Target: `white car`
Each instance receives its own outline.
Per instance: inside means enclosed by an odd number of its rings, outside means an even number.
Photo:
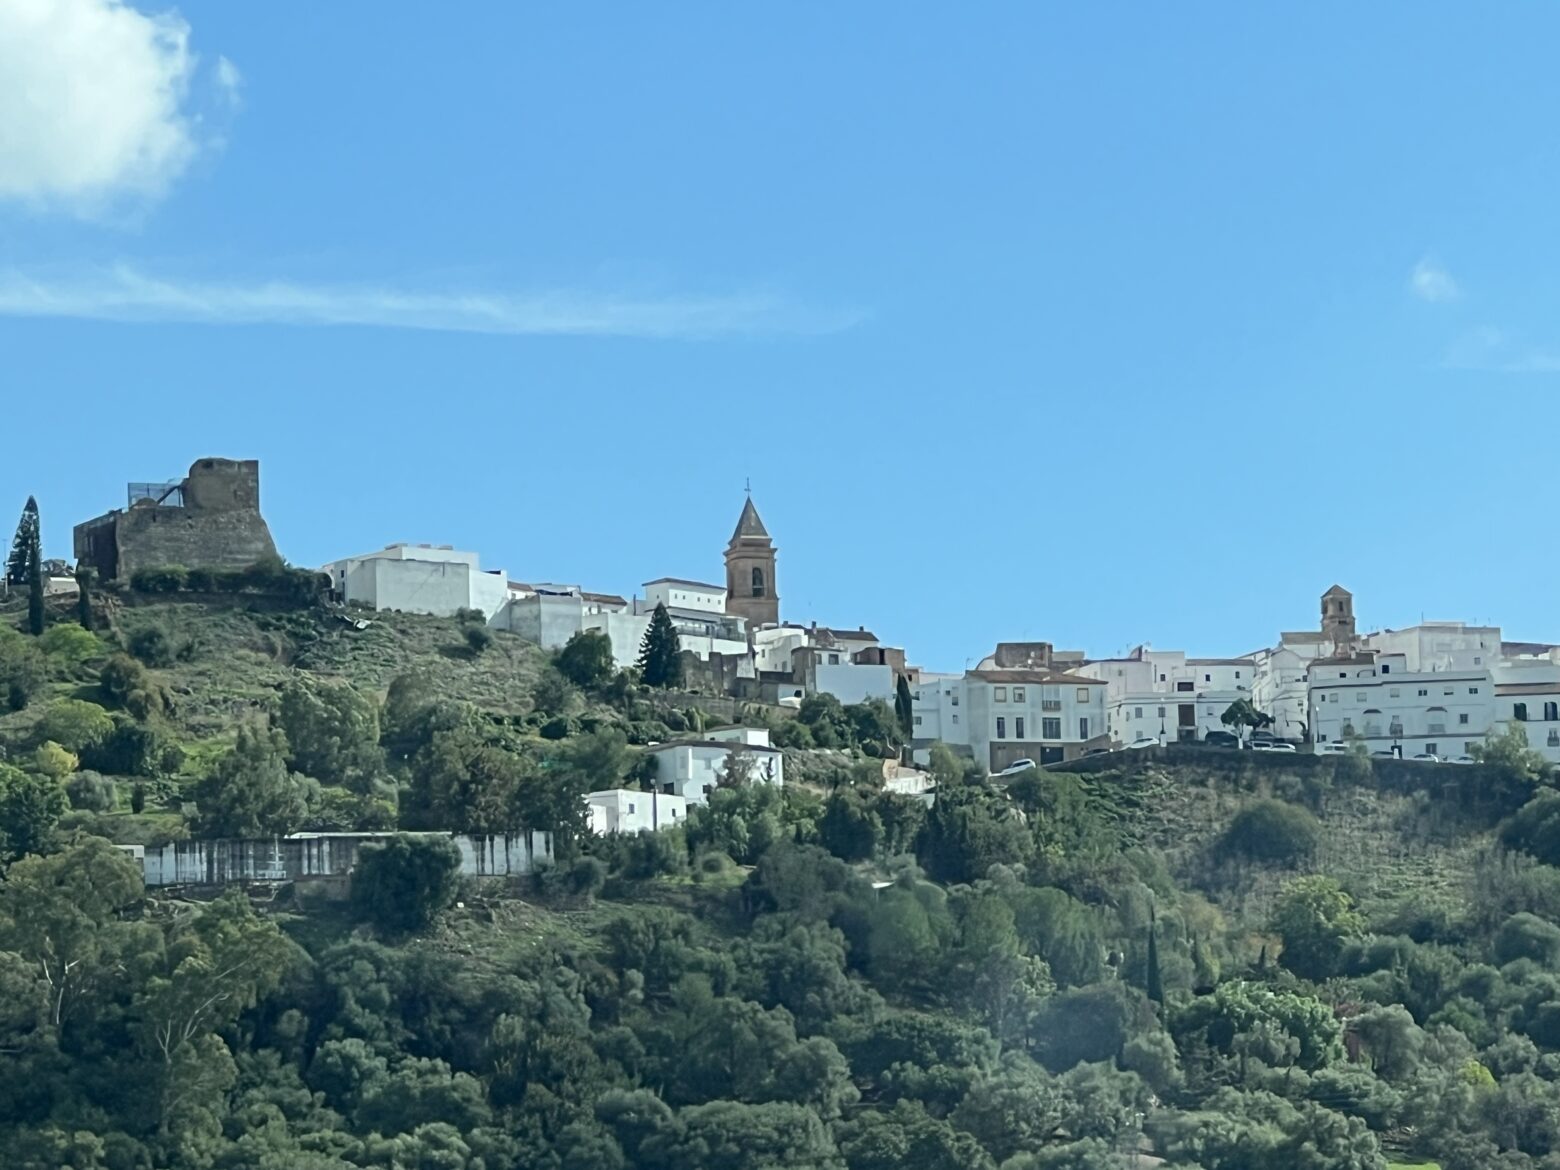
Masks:
[[[1157,739],[1150,737],[1140,737],[1126,744],[1124,750],[1138,750],[1160,746]]]
[[[1033,759],[1021,758],[1013,762],[996,775],[1000,777],[1012,776],[1023,772],[1035,769],[1037,765]]]
[[[1321,744],[1318,749],[1318,754],[1348,754],[1349,747],[1346,743],[1339,741]]]
[[[1281,741],[1265,741],[1253,743],[1252,750],[1257,751],[1278,752],[1295,753],[1296,749],[1293,744]]]
[[[1414,760],[1424,762],[1442,762],[1437,755],[1429,753],[1418,753],[1412,757]]]
[[[1471,765],[1478,762],[1472,756],[1466,755],[1462,755],[1457,757],[1450,762],[1461,765]]]

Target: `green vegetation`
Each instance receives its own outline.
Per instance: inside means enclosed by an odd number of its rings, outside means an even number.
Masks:
[[[98,590],[95,632],[50,607],[42,637],[23,637],[24,598],[0,612],[0,946],[0,1165],[43,1170],[631,1170],[1122,1170],[1150,1164],[1181,1170],[1547,1169],[1560,1156],[1560,799],[1524,744],[1494,742],[1480,767],[1378,769],[1369,759],[1227,753],[1185,764],[1128,753],[1077,772],[1033,770],[1000,787],[941,744],[931,754],[939,794],[931,804],[883,789],[883,766],[905,734],[893,707],[810,697],[797,715],[753,708],[786,751],[787,788],[755,782],[753,757],[733,751],[708,802],[672,832],[600,839],[585,833],[583,792],[655,783],[642,747],[716,722],[697,702],[613,667],[609,647],[583,636],[553,658],[500,630],[476,653],[462,621],[375,613],[364,628],[294,597],[196,590],[189,570],[180,591]],[[299,828],[409,830],[363,849],[347,898],[147,895],[122,844],[204,833],[259,835]],[[507,830],[522,825],[554,831],[556,862],[522,882],[462,882],[446,830]]]
[[[682,678],[679,638],[664,605],[658,602],[645,633],[637,665],[642,680],[648,686],[664,688],[679,685]]]

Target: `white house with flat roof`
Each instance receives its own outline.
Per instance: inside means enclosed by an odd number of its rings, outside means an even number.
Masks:
[[[759,728],[728,728],[706,733],[703,738],[674,741],[650,746],[645,751],[655,762],[654,782],[659,791],[683,798],[690,804],[703,804],[718,785],[731,757],[737,753],[744,753],[752,763],[751,781],[779,786],[783,784],[783,753],[770,744],[768,730]]]
[[[1077,674],[1102,680],[1107,684],[1107,723],[1112,743],[1119,745],[1149,737],[1164,742],[1201,741],[1211,731],[1227,730],[1221,718],[1231,704],[1242,698],[1250,699],[1255,677],[1255,664],[1251,658],[1190,658],[1182,651],[1159,651],[1145,645],[1137,647],[1123,658],[1092,660],[1076,668]]]
[[[684,797],[656,790],[642,791],[619,788],[589,793],[585,798],[592,832],[603,836],[614,833],[637,833],[674,827],[686,821],[688,803]]]
[[[478,554],[443,545],[396,543],[374,552],[331,562],[321,568],[330,578],[334,594],[345,603],[366,605],[377,610],[450,616],[463,609],[478,610],[491,621],[501,613],[509,599],[508,577],[502,570],[481,570]]]
[[[1450,759],[1467,755],[1482,742],[1496,720],[1496,692],[1489,668],[1411,671],[1405,654],[1383,654],[1363,649],[1348,655],[1336,655],[1315,660],[1309,670],[1311,722],[1317,744],[1360,741],[1371,751],[1391,751],[1406,757],[1427,753]]]

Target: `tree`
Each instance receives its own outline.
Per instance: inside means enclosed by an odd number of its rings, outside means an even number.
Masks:
[[[727,752],[716,773],[716,785],[721,788],[742,788],[754,783],[758,775],[758,764],[753,753],[739,746]]]
[[[1241,698],[1234,701],[1221,716],[1221,722],[1243,738],[1246,729],[1254,730],[1269,726],[1273,723],[1273,716],[1261,711],[1247,698]]]
[[[662,688],[680,686],[682,682],[682,667],[679,638],[664,605],[658,602],[643,640],[637,665],[641,679],[648,686]]]
[[[884,758],[896,757],[898,747],[905,737],[900,724],[887,703],[880,699],[869,699],[865,702],[842,708],[848,720],[850,743],[867,753]]]
[[[28,632],[37,637],[44,633],[46,620],[45,607],[45,588],[36,504],[29,497],[29,504],[32,509],[32,522],[28,537],[26,567],[28,594]]]
[[[564,647],[555,656],[554,663],[561,674],[575,685],[583,689],[596,689],[609,682],[616,670],[611,640],[606,634],[598,630],[582,630],[574,633]]]
[[[384,776],[384,754],[380,746],[379,714],[375,703],[348,683],[294,679],[283,689],[277,720],[286,738],[289,768],[327,784],[341,785],[360,793],[372,792]]]
[[[1164,991],[1157,944],[1157,923],[1155,915],[1151,912],[1147,938],[1146,985],[1145,990],[1149,1000],[1162,1006],[1164,1002]]]
[[[1519,722],[1512,720],[1503,734],[1489,737],[1471,748],[1470,753],[1476,761],[1499,772],[1504,779],[1524,789],[1529,788],[1549,771],[1550,766],[1542,754],[1529,746],[1526,732]]]
[[[69,808],[69,801],[59,780],[52,776],[25,772],[13,766],[0,763],[0,858],[8,861],[42,851],[58,821]]]
[[[13,541],[12,547],[7,561],[5,574],[7,583],[15,589],[29,584],[31,559],[36,551],[40,529],[38,508],[35,497],[29,496],[24,507]]]
[[[91,632],[95,630],[95,615],[93,607],[93,590],[96,580],[96,573],[93,568],[86,566],[78,566],[75,576],[78,587],[77,607],[78,623],[85,630]]]
[[[902,674],[897,676],[895,695],[895,714],[902,732],[903,740],[907,742],[914,738],[914,721],[913,700],[907,677]]]
[[[899,1170],[910,1167],[920,1170],[996,1170],[991,1157],[973,1136],[956,1128],[947,1121],[931,1117],[919,1103],[901,1099],[890,1112],[864,1111],[841,1129],[840,1149],[850,1170]]]
[[[1241,858],[1287,864],[1302,860],[1313,854],[1321,838],[1321,826],[1307,809],[1275,799],[1263,799],[1243,808],[1233,819],[1220,844],[1221,851]]]
[[[1286,886],[1273,910],[1269,926],[1283,939],[1283,949],[1278,961],[1286,968],[1305,978],[1320,979],[1332,974],[1345,944],[1364,933],[1364,919],[1356,910],[1352,899],[1335,880],[1321,875],[1297,878]]]
[[[217,837],[248,838],[287,834],[304,824],[308,814],[310,784],[303,776],[287,771],[287,740],[279,729],[257,726],[241,726],[235,745],[195,788],[199,831]]]
[[[993,863],[1023,863],[1033,854],[1033,841],[1020,813],[998,794],[982,788],[963,788],[939,793],[920,831],[915,852],[922,865],[935,880],[951,883],[968,882],[984,876]]]
[[[387,932],[410,932],[423,929],[443,910],[453,903],[459,883],[460,853],[452,841],[442,836],[399,834],[386,842],[365,844],[359,850],[351,880],[351,901],[356,914]]]

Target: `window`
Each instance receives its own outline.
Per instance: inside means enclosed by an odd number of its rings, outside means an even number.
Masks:
[[[915,701],[919,701],[923,698],[920,690],[913,691],[913,698]]]
[[[1366,698],[1365,691],[1361,690],[1355,692],[1354,696],[1356,702],[1363,702]]]
[[[1162,683],[1166,681],[1166,675],[1162,673],[1159,676],[1159,681]]]
[[[1237,680],[1241,678],[1241,673],[1238,669],[1234,672],[1234,676]]]
[[[1046,740],[1057,740],[1061,738],[1061,719],[1056,717],[1042,718],[1042,738]]]
[[[1139,719],[1143,718],[1143,709],[1140,707],[1135,707],[1133,718],[1135,719]]]
[[[628,813],[631,815],[636,812],[636,806],[634,802],[629,802],[627,808]]]
[[[1474,665],[1482,665],[1482,658],[1478,656],[1475,656],[1474,661]]]
[[[1560,747],[1560,730],[1550,729],[1547,738],[1547,745],[1551,747]]]
[[[1007,701],[1007,688],[1004,686],[998,686],[993,688],[993,700],[1000,703]]]
[[[1177,681],[1176,688],[1176,692],[1190,692],[1194,690],[1194,684],[1190,681]]]
[[[1086,741],[1089,737],[1089,719],[1086,717],[1081,717],[1079,721],[1079,738]]]
[[[1012,689],[1012,698],[1014,703],[1022,703],[1026,701],[1025,696],[1025,688],[1016,686]]]
[[[996,724],[996,738],[1001,739],[1006,738],[1006,722],[1004,717],[998,717],[995,722]]]
[[[1468,724],[1470,720],[1469,713],[1459,713],[1459,724],[1464,725]]]
[[[955,713],[952,717],[952,723],[956,726],[959,722],[959,716]]]
[[[1025,721],[1023,716],[1015,717],[1015,738],[1021,740],[1025,739]]]
[[[1445,696],[1451,696],[1455,694],[1455,687],[1448,686],[1442,689]]]
[[[1205,673],[1204,680],[1206,682],[1211,682],[1211,674]]]
[[[831,665],[838,665],[840,662],[840,658],[838,653],[830,653],[828,657],[829,663]]]
[[[957,707],[959,704],[959,698],[958,694],[950,691],[949,693],[951,697],[951,706]]]
[[[913,722],[914,726],[920,726],[922,723],[922,716],[916,714],[913,718]]]
[[[1418,697],[1428,697],[1428,690],[1425,688],[1420,688],[1417,692]]]
[[[1355,729],[1353,723],[1346,718],[1342,726],[1342,735],[1346,738],[1355,734]]]
[[[1432,742],[1430,743],[1426,743],[1425,750],[1430,755],[1438,755],[1438,744]]]
[[[1400,738],[1403,734],[1403,725],[1399,717],[1395,716],[1390,720],[1389,730],[1389,734],[1395,738]]]
[[[1471,686],[1467,689],[1469,694],[1478,694],[1480,689],[1476,686]]]
[[[1384,675],[1390,673],[1391,668],[1390,664],[1383,664],[1380,668],[1380,673]]]
[[[1543,719],[1548,722],[1553,722],[1560,718],[1560,704],[1552,701],[1544,703],[1543,712]]]
[[[1395,687],[1389,689],[1389,698],[1396,698],[1400,697],[1400,689]]]
[[[1086,703],[1090,701],[1091,693],[1089,687],[1078,687],[1076,694],[1076,700],[1081,703]]]
[[[1166,707],[1162,705],[1157,708],[1157,718],[1164,719],[1166,715]]]
[[[751,595],[754,597],[761,597],[765,596],[765,582],[763,570],[759,567],[753,567],[751,575]]]
[[[1526,703],[1514,703],[1512,718],[1516,721],[1526,722],[1528,718],[1527,707]]]

